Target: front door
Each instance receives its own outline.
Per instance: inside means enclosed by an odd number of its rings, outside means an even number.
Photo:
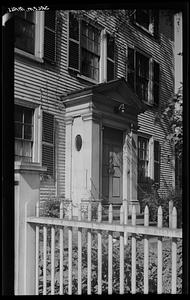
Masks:
[[[103,133],[103,148],[102,171],[102,186],[103,204],[122,204],[122,181],[123,149],[123,133],[122,131],[106,127],[105,126]]]

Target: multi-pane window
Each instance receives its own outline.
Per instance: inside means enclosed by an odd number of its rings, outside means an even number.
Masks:
[[[46,12],[42,11],[26,12],[27,11],[21,12],[15,12],[15,48],[23,55],[28,55],[38,58],[42,59],[51,63],[55,63],[56,59],[56,11],[51,10]]]
[[[33,133],[34,124],[33,119],[33,115],[34,111],[31,109],[16,105],[15,106],[14,118],[15,134],[15,160],[18,161],[28,162],[32,162],[33,156],[32,158],[33,146],[33,140],[34,142]]]
[[[81,41],[81,72],[83,75],[93,79],[97,81],[99,81],[99,71],[100,51],[100,33],[97,29],[90,25],[88,25],[83,20],[82,24]]]
[[[133,48],[129,47],[128,48],[127,71],[127,80],[130,86],[136,93],[141,100],[149,103],[159,105],[159,87],[160,77],[159,64],[153,60],[149,57],[145,55]]]
[[[149,146],[149,140],[143,137],[138,137],[138,181],[139,183],[143,183],[147,181],[148,177],[148,173],[149,155],[149,149],[148,144]]]
[[[81,75],[82,75],[95,81],[96,82],[100,82],[101,72],[106,74],[106,78],[102,79],[108,81],[114,79],[115,73],[115,42],[113,37],[112,39],[108,33],[103,36],[101,30],[88,22],[81,20],[79,21],[71,12],[69,15],[69,46],[68,65],[69,69],[74,71]],[[100,51],[105,48],[107,43],[107,51]],[[102,41],[106,39],[106,44]]]
[[[17,48],[32,54],[35,54],[35,13],[33,12],[18,12],[15,16],[15,44],[16,48]]]

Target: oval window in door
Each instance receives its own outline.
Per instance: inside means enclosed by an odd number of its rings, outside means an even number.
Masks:
[[[82,139],[81,135],[77,135],[75,139],[75,144],[77,151],[80,151],[82,146]]]

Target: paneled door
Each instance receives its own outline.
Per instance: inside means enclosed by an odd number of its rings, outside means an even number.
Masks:
[[[122,169],[123,161],[123,133],[122,131],[106,127],[104,127],[103,136],[103,146],[102,169],[102,186],[103,202],[106,204],[122,204],[122,177],[123,167]]]

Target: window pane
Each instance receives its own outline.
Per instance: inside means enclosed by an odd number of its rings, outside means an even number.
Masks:
[[[136,19],[137,23],[138,23],[147,29],[149,29],[149,20],[150,10],[142,9],[137,9],[136,12]]]
[[[22,122],[23,120],[23,112],[22,108],[16,105],[15,104],[14,117],[15,121],[17,121]]]
[[[32,116],[33,114],[31,110],[25,109],[24,112],[24,123],[31,124],[32,124]]]
[[[134,49],[130,48],[128,48],[128,69],[134,70]]]
[[[18,138],[22,138],[22,126],[23,128],[22,124],[16,123],[15,124],[15,137]]]
[[[18,17],[15,17],[15,35],[16,37],[15,46],[20,49],[29,53],[34,54],[35,47],[35,25],[32,23]]]
[[[23,144],[23,148],[22,153],[23,157],[29,157],[31,160],[32,154],[32,144],[33,143],[29,142],[24,141]]]
[[[17,160],[21,160],[22,154],[22,141],[18,140],[15,139],[15,156],[17,156]]]
[[[24,128],[24,139],[32,140],[32,131],[33,127],[30,125],[25,125]]]

